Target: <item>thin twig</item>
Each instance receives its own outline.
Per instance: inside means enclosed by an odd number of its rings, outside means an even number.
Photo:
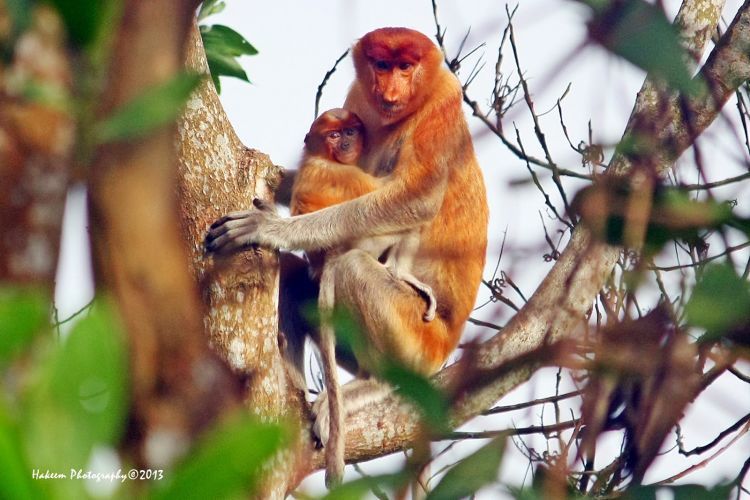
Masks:
[[[544,398],[535,399],[535,400],[517,404],[494,407],[483,412],[482,415],[487,415],[496,414],[519,410],[542,404],[556,402],[575,397],[580,395],[584,392],[581,389],[576,391],[572,391],[564,394],[551,396]]]
[[[349,54],[350,50],[348,47],[335,62],[331,69],[327,71],[321,83],[317,89],[315,102],[314,115],[314,119],[318,117],[319,111],[319,103],[322,97],[323,88],[324,88],[330,78],[336,70],[339,63]]]
[[[715,453],[706,459],[691,466],[681,472],[663,480],[654,483],[653,485],[659,485],[670,484],[681,478],[686,476],[695,471],[703,468],[718,456],[728,449],[740,438],[750,430],[750,422],[747,422],[740,432],[732,438],[728,444],[721,448]]]
[[[684,456],[699,455],[704,453],[714,447],[728,435],[738,430],[746,423],[750,420],[750,414],[747,414],[739,420],[729,427],[720,432],[712,441],[704,445],[696,447],[690,450],[685,450],[682,446],[680,440],[678,440],[678,450],[680,454]]]

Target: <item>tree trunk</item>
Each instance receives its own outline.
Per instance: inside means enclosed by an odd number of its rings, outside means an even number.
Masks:
[[[281,179],[281,170],[272,163],[267,155],[245,147],[239,140],[222,107],[210,78],[206,78],[188,102],[185,111],[178,124],[178,161],[180,210],[182,226],[188,242],[193,271],[208,311],[204,322],[212,345],[245,384],[245,404],[250,412],[262,418],[276,420],[283,418],[302,424],[294,445],[279,456],[259,494],[261,498],[282,498],[310,469],[295,459],[303,449],[313,449],[307,423],[309,416],[303,393],[295,388],[285,368],[278,337],[278,253],[265,250],[253,250],[223,259],[207,258],[202,247],[209,224],[228,212],[251,208],[253,197],[272,201],[274,189]],[[193,25],[187,45],[186,62],[190,70],[208,75],[207,63],[197,26]]]

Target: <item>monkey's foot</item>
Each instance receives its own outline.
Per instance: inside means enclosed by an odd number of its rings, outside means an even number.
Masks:
[[[434,293],[431,287],[410,274],[401,273],[398,277],[414,288],[418,293],[424,297],[427,302],[427,309],[423,316],[423,320],[426,322],[430,322],[435,318],[436,314],[437,301],[434,295]]]
[[[391,393],[391,387],[387,384],[371,378],[369,379],[355,379],[341,387],[341,394],[344,405],[343,419],[368,405],[381,400]],[[312,412],[314,419],[312,431],[317,442],[324,448],[329,442],[329,424],[330,416],[327,392],[322,392],[314,402],[312,406]]]

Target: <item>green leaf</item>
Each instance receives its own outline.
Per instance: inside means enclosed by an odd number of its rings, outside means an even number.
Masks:
[[[89,0],[83,6],[79,0],[45,0],[50,4],[59,12],[67,31],[69,37],[74,44],[85,47],[91,44],[97,37],[101,29],[106,25],[105,21],[108,17],[110,5],[109,0]]]
[[[717,485],[711,488],[701,485],[695,485],[691,484],[685,485],[681,485],[670,487],[674,495],[672,500],[723,500],[728,498],[733,487],[732,483],[723,485]]]
[[[708,488],[702,485],[698,485],[688,484],[689,485],[667,486],[650,485],[633,487],[628,489],[623,496],[623,500],[652,500],[658,498],[657,492],[663,493],[667,491],[672,493],[671,497],[675,500],[724,500],[728,498],[732,488],[732,484],[724,485],[718,485],[712,488]]]
[[[690,71],[686,65],[687,56],[681,44],[677,30],[669,21],[659,7],[642,0],[630,0],[607,3],[589,0],[585,2],[594,9],[595,15],[589,24],[589,32],[591,37],[609,50],[656,77],[663,80],[672,87],[684,92],[693,94],[700,90],[700,86],[692,79]]]
[[[180,73],[167,82],[153,86],[116,110],[113,114],[97,125],[97,140],[101,143],[128,140],[144,136],[163,126],[172,122],[178,117],[186,101],[202,80],[202,76],[194,73]]]
[[[259,51],[252,45],[238,32],[224,25],[213,25],[211,26],[202,26],[200,30],[201,34],[207,53],[214,52],[219,52],[223,54],[235,56],[250,55],[256,55]]]
[[[31,5],[31,0],[5,0],[5,4],[12,27],[12,36],[16,36],[26,30],[30,23],[32,10]],[[8,57],[12,52],[12,47],[3,47],[4,51],[8,52]],[[11,45],[13,42],[11,39]]]
[[[340,485],[336,487],[323,497],[324,500],[350,500],[368,497],[372,496],[370,492],[381,490],[383,487],[392,491],[399,489],[408,482],[409,476],[403,473],[397,473],[378,476],[371,476],[365,477]]]
[[[20,442],[18,425],[10,419],[5,408],[0,404],[0,469],[2,473],[2,479],[0,483],[0,498],[15,499],[29,499],[42,498],[42,494],[31,477],[31,468],[27,462]]]
[[[23,402],[24,419],[23,430],[25,449],[34,468],[67,474],[72,468],[85,470],[93,448],[97,446],[112,446],[118,441],[124,427],[127,405],[127,390],[125,376],[127,369],[122,333],[106,303],[100,302],[93,307],[88,315],[77,322],[66,339],[54,343],[38,364],[38,372]],[[56,481],[48,483],[58,497],[70,498],[81,497],[85,484],[81,481]]]
[[[49,312],[49,300],[45,293],[39,289],[15,287],[1,287],[0,292],[0,363],[6,362],[19,353],[32,341],[35,336],[49,326],[48,316]]]
[[[225,9],[226,5],[224,1],[216,0],[205,0],[202,4],[198,16],[198,21],[201,21],[207,17],[221,12]]]
[[[417,406],[424,420],[433,432],[442,433],[449,430],[447,424],[449,420],[449,405],[444,393],[434,386],[429,379],[400,365],[387,361],[378,372],[379,376],[394,386],[399,395]]]
[[[502,436],[492,440],[492,441],[464,459],[450,469],[434,489],[427,496],[428,500],[447,500],[468,497],[474,494],[481,488],[496,481],[504,452],[506,436]]]
[[[231,56],[218,54],[215,53],[207,56],[208,65],[212,75],[234,77],[249,82],[249,80],[244,70],[237,60],[237,59]]]
[[[226,498],[233,495],[251,496],[265,465],[289,440],[288,431],[280,425],[259,423],[248,416],[244,415],[226,423],[206,436],[191,455],[167,479],[162,485],[158,485],[152,497],[162,500],[190,498]]]
[[[212,79],[218,92],[220,92],[219,76],[225,76],[237,78],[247,82],[251,82],[237,59],[245,55],[254,55],[258,53],[257,49],[250,44],[241,34],[226,26],[221,25],[205,26],[199,27],[202,38]]]
[[[730,264],[718,264],[707,267],[703,275],[696,285],[685,309],[688,323],[697,327],[705,328],[711,340],[725,333],[730,329],[750,320],[750,289],[747,282],[739,276]]]

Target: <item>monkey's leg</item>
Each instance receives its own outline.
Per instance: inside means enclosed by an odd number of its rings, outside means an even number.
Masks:
[[[344,439],[345,435],[344,422],[344,411],[337,371],[335,352],[335,334],[332,322],[332,315],[335,302],[334,258],[324,265],[321,277],[319,301],[319,308],[321,317],[320,338],[319,346],[323,362],[323,370],[327,399],[327,407],[329,415],[328,438],[325,442],[321,434],[321,440],[325,446],[326,464],[326,486],[330,488],[340,483],[343,477],[344,463]]]
[[[393,275],[391,271],[366,252],[355,249],[347,252],[336,259],[335,272],[337,305],[343,306],[351,312],[362,327],[366,342],[366,350],[362,352],[354,351],[358,361],[366,369],[382,357],[394,360],[418,372],[431,374],[440,367],[459,340],[460,326],[451,327],[443,316],[437,315],[433,321],[424,322],[424,298],[410,285]]]

